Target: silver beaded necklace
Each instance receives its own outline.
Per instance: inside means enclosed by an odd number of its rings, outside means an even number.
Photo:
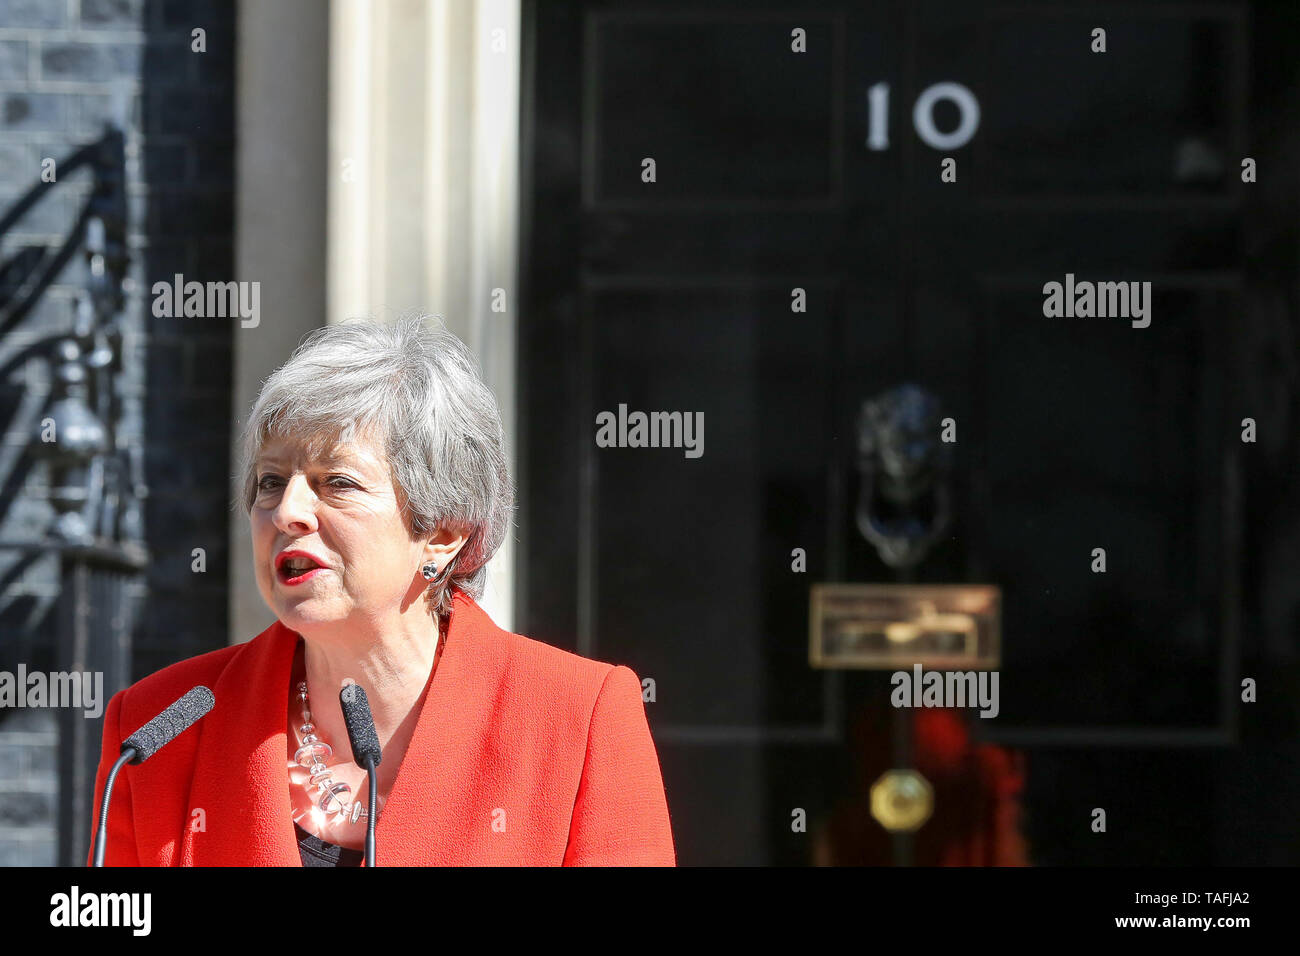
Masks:
[[[315,808],[327,817],[342,817],[354,823],[367,818],[368,811],[359,800],[350,800],[351,786],[342,782],[334,783],[325,761],[333,755],[333,748],[316,735],[309,707],[309,698],[306,681],[298,683],[298,697],[302,705],[302,724],[298,729],[300,745],[294,755],[295,762],[310,771],[310,786],[306,788],[316,787],[318,794],[313,797]]]

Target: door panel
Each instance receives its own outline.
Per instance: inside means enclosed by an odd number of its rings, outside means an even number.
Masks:
[[[1181,800],[1201,748],[1234,744],[1240,569],[1239,355],[1231,331],[1245,309],[1242,182],[1250,45],[1244,5],[1112,8],[1106,16],[1108,53],[1088,49],[1096,14],[1070,5],[1042,9],[952,2],[821,5],[815,12],[776,4],[653,5],[552,1],[526,5],[525,308],[521,328],[523,542],[518,605],[524,632],[652,678],[656,697],[646,705],[663,766],[682,864],[828,863],[817,847],[843,843],[838,861],[891,862],[889,843],[867,812],[866,787],[897,759],[887,673],[817,671],[808,665],[809,586],[818,581],[899,582],[857,530],[857,418],[862,402],[907,381],[929,390],[955,422],[952,525],[909,580],[1002,587],[1001,716],[963,721],[971,750],[982,740],[1028,769],[1024,822],[1033,862],[1205,862],[1182,836],[1206,822],[1213,802]],[[1078,279],[1152,282],[1150,328],[1114,318],[1045,318],[1043,283]],[[597,447],[597,415],[621,409],[703,414],[704,455],[691,459],[679,448]],[[955,775],[933,821],[904,858],[931,862],[984,812]],[[1106,797],[1148,824],[1145,844],[1102,848],[1079,836],[1078,816]],[[979,126],[963,145],[932,146],[963,122],[958,92],[913,115],[934,85],[957,83],[979,104]],[[1110,791],[1088,790],[1088,774],[1112,774]],[[790,52],[793,28],[806,30],[807,53]],[[943,158],[956,158],[957,182],[940,180]],[[1095,547],[1107,549],[1106,574],[1090,570]],[[807,812],[809,833],[791,830],[793,810]],[[654,158],[656,182],[642,181],[644,158]],[[806,310],[791,311],[793,290],[804,290]],[[795,548],[806,553],[806,571],[791,570]]]

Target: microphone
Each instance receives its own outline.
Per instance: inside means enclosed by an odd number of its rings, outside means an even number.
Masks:
[[[382,754],[372,714],[364,688],[354,682],[344,686],[340,692],[340,703],[355,762],[367,770],[369,799],[365,845],[365,862],[368,867],[375,867],[375,830],[377,815],[377,787],[376,768],[380,763]]]
[[[126,757],[128,749],[134,752],[128,761],[133,765],[142,763],[182,733],[211,710],[215,702],[213,692],[205,686],[200,685],[193,688],[155,717],[128,737],[122,744],[122,754]]]
[[[121,754],[108,774],[101,803],[101,812],[95,839],[93,866],[102,868],[106,849],[107,822],[113,786],[118,772],[127,763],[140,764],[163,748],[211,710],[215,702],[213,692],[205,686],[200,685],[193,688],[128,737],[121,745]]]

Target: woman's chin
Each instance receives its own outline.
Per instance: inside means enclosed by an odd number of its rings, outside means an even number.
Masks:
[[[304,627],[311,628],[326,627],[342,623],[346,616],[310,600],[300,601],[288,601],[280,600],[276,609],[279,620],[286,626],[300,632]]]

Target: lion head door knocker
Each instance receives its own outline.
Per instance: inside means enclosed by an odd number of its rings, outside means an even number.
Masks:
[[[862,478],[855,519],[859,530],[876,549],[883,563],[897,569],[911,569],[925,557],[933,543],[946,531],[951,519],[950,465],[952,456],[948,444],[940,440],[941,419],[938,400],[919,386],[903,384],[863,402],[858,425],[858,467]]]

